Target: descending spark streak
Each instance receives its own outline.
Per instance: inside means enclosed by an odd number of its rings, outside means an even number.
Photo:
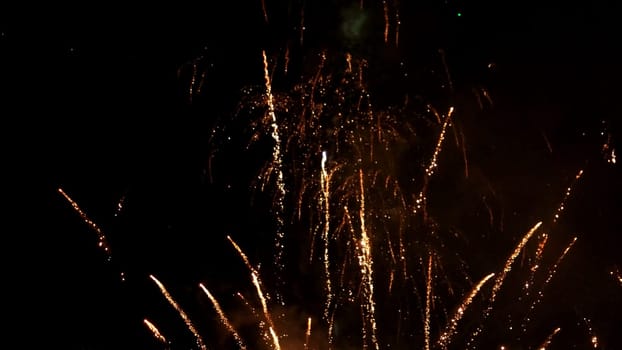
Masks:
[[[306,350],[308,349],[311,332],[311,327],[312,321],[311,317],[309,317],[307,323],[307,329],[305,335],[304,349]]]
[[[550,334],[549,334],[545,340],[537,349],[540,350],[546,350],[546,349],[550,344],[552,340],[552,338],[562,329],[558,327]]]
[[[266,299],[262,290],[261,283],[258,272],[253,268],[249,261],[247,257],[238,245],[227,235],[227,238],[238,252],[246,265],[250,269],[253,284],[256,288],[258,296],[260,300],[262,307],[263,314],[266,321],[268,323],[270,336],[272,338],[273,346],[276,350],[280,350],[280,346],[279,341],[277,334],[275,330],[274,324],[267,305]]]
[[[430,349],[430,325],[431,309],[432,287],[432,255],[430,255],[428,261],[428,265],[426,279],[426,302],[425,309],[424,332],[424,339],[425,349],[428,350]]]
[[[69,202],[74,209],[80,216],[86,224],[90,226],[96,233],[98,237],[98,245],[105,253],[107,257],[107,261],[111,261],[111,256],[110,247],[108,243],[105,235],[98,225],[88,217],[73,199],[66,194],[62,188],[58,188],[58,192]]]
[[[249,309],[254,316],[256,316],[258,315],[256,310],[242,294],[238,292],[237,294],[236,292],[236,296],[238,296],[241,300]]]
[[[457,309],[439,338],[437,342],[438,345],[443,348],[446,349],[452,339],[454,333],[456,329],[458,323],[463,316],[465,311],[481,288],[488,280],[494,276],[494,273],[491,273],[478,282],[473,288],[469,294],[463,301]]]
[[[492,291],[490,303],[491,304],[486,311],[486,314],[488,314],[496,297],[496,295],[501,287],[507,274],[511,271],[511,268],[514,261],[533,234],[540,226],[543,222],[539,222],[532,227],[522,239],[516,247],[510,256],[507,260],[502,271],[495,280]]]
[[[427,190],[427,184],[429,180],[433,174],[438,165],[437,163],[438,157],[441,151],[446,132],[447,127],[450,123],[451,118],[454,108],[450,107],[448,114],[443,123],[439,137],[433,154],[430,161],[429,165],[426,167],[425,172],[424,185],[419,194],[416,200],[414,212],[416,214],[418,210],[422,208],[424,204],[425,200],[425,194]]]
[[[142,321],[146,326],[152,333],[155,338],[162,343],[166,345],[170,344],[169,343],[166,338],[165,338],[154,324],[147,319],[146,318]]]
[[[241,249],[233,239],[229,236],[227,236],[227,238],[234,247],[236,250],[240,255],[248,269],[252,272],[255,272],[256,274],[256,271],[252,265],[250,263],[247,257]]]
[[[559,207],[558,208],[554,216],[553,223],[556,223],[565,207],[565,204],[567,200],[571,194],[573,188],[583,174],[583,170],[581,168],[577,174],[572,184],[568,187]]]
[[[324,261],[324,269],[326,281],[326,297],[324,313],[324,317],[327,319],[332,300],[332,292],[330,271],[329,248],[330,216],[330,204],[329,200],[330,190],[330,180],[326,168],[326,164],[327,156],[326,151],[322,151],[321,170],[321,175],[320,179],[321,183],[322,201],[324,212],[324,228],[322,236],[322,240],[324,244],[324,253],[323,257]]]
[[[373,276],[373,264],[370,241],[367,232],[365,221],[365,196],[363,176],[363,171],[359,169],[360,199],[360,208],[359,212],[361,233],[360,246],[360,252],[358,258],[362,274],[362,280],[364,291],[365,303],[363,307],[364,318],[369,324],[371,328],[371,341],[376,349],[380,349],[377,341],[376,334],[375,306],[373,286],[374,288]],[[364,327],[363,332],[364,341],[363,348],[367,349],[367,334]]]
[[[541,236],[540,241],[537,248],[533,264],[530,269],[530,274],[527,281],[524,286],[524,291],[526,295],[528,295],[533,284],[534,279],[536,271],[539,269],[544,249],[548,240],[548,236],[546,233],[542,233]]]
[[[251,272],[253,283],[257,290],[257,293],[261,303],[263,312],[265,319],[269,326],[269,330],[273,343],[273,345],[276,350],[280,350],[279,338],[278,338],[273,321],[267,306],[267,303],[261,288],[261,283],[258,276],[257,272]]]
[[[188,316],[172,297],[167,290],[163,284],[154,276],[150,275],[149,277],[154,281],[171,306],[177,311],[184,321],[187,327],[193,334],[200,349],[205,350],[207,349],[202,338],[197,330],[191,321]]]
[[[284,232],[283,231],[284,224],[283,219],[284,208],[285,188],[282,166],[281,155],[281,143],[276,115],[275,111],[274,100],[271,89],[271,84],[266,53],[265,50],[262,51],[264,67],[264,73],[266,92],[266,97],[269,115],[272,121],[271,125],[272,129],[271,135],[274,141],[273,155],[273,163],[276,168],[277,174],[277,186],[278,192],[276,202],[278,212],[276,216],[277,223],[276,234],[276,247],[277,251],[275,255],[275,264],[279,272],[282,272],[283,268],[282,264]],[[277,299],[283,304],[279,293],[277,292]],[[276,281],[282,282],[280,274]]]
[[[540,226],[543,223],[540,221],[533,226],[523,237],[512,253],[507,259],[503,269],[497,277],[493,286],[489,304],[483,313],[481,323],[472,334],[467,343],[467,347],[471,347],[469,346],[482,331],[482,323],[490,316],[496,296],[504,281],[507,274],[511,271],[512,265],[515,260],[531,237]]]
[[[388,5],[386,0],[383,0],[382,3],[383,3],[384,15],[385,26],[384,29],[384,43],[386,44],[388,43],[389,27],[389,12]]]
[[[578,237],[574,237],[573,239],[558,258],[554,265],[550,269],[548,275],[546,279],[542,284],[537,294],[537,298],[533,300],[525,316],[521,325],[523,331],[526,331],[527,324],[530,320],[530,316],[531,312],[535,309],[536,305],[540,303],[543,297],[543,292],[544,288],[548,285],[554,276],[557,271],[558,266],[576,242],[577,238]]]
[[[205,293],[208,297],[212,303],[221,321],[232,335],[236,341],[240,349],[246,350],[246,346],[243,341],[222,310],[218,302],[204,285],[200,282],[199,286]]]

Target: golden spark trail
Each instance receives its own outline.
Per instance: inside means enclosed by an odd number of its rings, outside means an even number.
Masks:
[[[108,243],[105,235],[98,225],[88,217],[73,199],[66,194],[62,188],[58,188],[58,192],[70,203],[74,210],[78,213],[85,223],[91,227],[96,233],[98,237],[98,245],[105,253],[107,257],[107,261],[111,261],[111,256],[110,247]]]
[[[458,323],[463,316],[465,311],[472,301],[472,300],[477,294],[485,283],[494,276],[494,273],[491,273],[478,282],[478,284],[473,288],[469,294],[463,301],[457,309],[439,338],[437,342],[438,345],[446,350],[450,343],[455,332]]]
[[[278,190],[276,201],[276,205],[278,210],[276,217],[277,222],[276,235],[276,244],[275,264],[278,271],[280,272],[277,276],[277,280],[281,285],[282,281],[282,271],[283,273],[282,259],[284,247],[284,233],[283,229],[284,225],[283,219],[284,207],[285,189],[284,178],[282,169],[281,150],[281,143],[274,105],[274,98],[272,94],[271,83],[268,66],[267,57],[265,51],[262,51],[264,67],[264,73],[268,111],[272,121],[271,125],[272,129],[271,135],[274,141],[273,154],[273,163],[276,167],[277,175],[276,183]],[[276,295],[281,304],[284,304],[278,291]]]
[[[553,223],[557,222],[561,214],[561,213],[565,208],[565,204],[567,200],[571,194],[573,188],[583,174],[583,170],[581,168],[577,174],[572,184],[568,187],[559,207],[558,208],[555,214],[553,219]]]
[[[539,222],[529,230],[515,248],[515,249],[507,260],[502,271],[495,280],[492,291],[490,303],[492,305],[487,309],[486,314],[489,313],[496,296],[504,281],[507,274],[511,271],[512,265],[516,258],[524,247],[535,231],[541,226],[542,222]]]
[[[267,303],[262,290],[260,281],[257,273],[252,271],[251,276],[252,274],[253,285],[256,287],[257,293],[261,303],[264,316],[269,327],[270,335],[272,339],[274,348],[277,350],[280,350],[280,346],[278,337],[276,333],[274,324],[267,306]]]
[[[143,322],[157,340],[164,344],[168,346],[170,344],[167,340],[161,333],[155,325],[147,319],[145,318]]]
[[[472,334],[467,343],[467,347],[470,347],[470,345],[481,332],[483,323],[489,316],[493,306],[496,296],[504,281],[507,274],[511,271],[512,265],[515,260],[531,237],[540,226],[543,223],[540,221],[533,226],[523,237],[512,253],[507,259],[503,269],[496,279],[492,289],[491,297],[489,301],[489,304],[483,313],[483,316],[480,324]]]
[[[237,244],[230,236],[227,236],[227,238],[234,247],[239,254],[243,260],[248,269],[252,272],[255,273],[257,272],[254,268],[250,263],[246,255],[245,254]]]
[[[386,0],[383,0],[382,3],[383,3],[384,17],[385,26],[384,29],[384,43],[386,44],[388,43],[389,27],[389,12],[388,5]]]
[[[534,279],[536,271],[539,269],[544,249],[548,240],[548,235],[542,232],[540,241],[537,248],[535,256],[533,265],[530,269],[530,275],[527,281],[524,286],[524,291],[526,295],[528,295],[533,284]]]
[[[550,334],[549,334],[545,340],[537,349],[540,350],[546,350],[548,346],[549,346],[551,342],[553,337],[562,329],[558,327]]]
[[[359,169],[360,197],[360,206],[359,215],[360,219],[361,239],[359,242],[360,246],[360,251],[358,259],[362,274],[363,293],[365,300],[363,307],[364,320],[369,323],[371,330],[371,341],[376,350],[380,349],[377,341],[376,332],[375,307],[373,286],[374,288],[373,277],[373,264],[370,241],[367,232],[365,221],[365,196],[363,175],[363,171]],[[367,333],[365,327],[363,327],[363,348],[367,349]]]
[[[251,272],[252,282],[256,288],[258,296],[260,300],[264,317],[269,327],[270,336],[272,339],[273,345],[276,350],[280,350],[280,346],[278,337],[275,331],[274,323],[273,323],[261,285],[258,272],[253,268],[248,259],[244,253],[238,245],[227,235],[228,240],[231,242],[242,258],[244,262]],[[239,293],[240,297],[242,297]]]
[[[187,315],[183,310],[172,297],[166,289],[164,285],[154,276],[150,275],[149,277],[154,281],[159,288],[161,292],[172,307],[177,311],[184,321],[187,327],[193,334],[200,349],[205,350],[207,349],[202,338],[197,330]]]
[[[559,265],[564,258],[573,246],[576,241],[577,241],[577,237],[574,237],[573,239],[558,258],[554,265],[550,268],[549,273],[546,280],[545,280],[537,294],[537,298],[533,300],[525,316],[521,325],[523,331],[526,331],[527,324],[530,320],[530,316],[531,312],[535,309],[536,305],[540,303],[543,297],[543,292],[544,288],[548,285],[556,273]]]
[[[433,174],[438,165],[437,163],[438,157],[441,151],[447,128],[450,123],[451,118],[454,108],[450,107],[448,114],[443,123],[441,130],[434,152],[432,156],[429,164],[425,170],[424,184],[416,200],[414,212],[416,214],[418,210],[422,208],[426,200],[425,195],[427,191],[427,185],[429,180]]]
[[[309,343],[311,332],[311,327],[312,321],[311,317],[309,317],[307,323],[307,329],[305,335],[305,337],[304,350],[308,350]]]
[[[203,290],[208,297],[212,303],[221,321],[233,336],[240,349],[246,350],[246,346],[243,341],[222,310],[218,302],[209,291],[202,283],[199,283],[199,287]]]
[[[424,332],[424,341],[425,349],[428,350],[430,349],[430,325],[431,309],[432,287],[432,255],[430,255],[428,261],[428,265],[426,279],[426,304],[425,309]]]
[[[235,295],[238,296],[241,300],[249,309],[254,316],[258,316],[258,314],[256,310],[243,295],[239,292]]]
[[[324,317],[327,318],[332,301],[332,293],[330,269],[329,244],[330,220],[330,204],[329,200],[330,192],[330,179],[326,167],[327,156],[326,151],[322,151],[321,170],[321,174],[320,181],[322,197],[321,198],[324,211],[324,227],[322,236],[322,240],[324,244],[324,252],[323,257],[324,261],[324,270],[326,281],[326,299],[324,313]]]

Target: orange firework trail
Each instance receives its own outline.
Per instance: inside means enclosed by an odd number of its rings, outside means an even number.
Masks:
[[[555,214],[554,215],[553,223],[557,222],[557,221],[560,217],[561,213],[564,211],[566,202],[567,200],[570,196],[575,185],[579,180],[583,174],[583,170],[581,169],[575,176],[573,183],[568,187],[562,200]]]
[[[428,259],[428,266],[426,276],[426,299],[425,308],[424,331],[424,341],[425,349],[428,350],[430,349],[430,325],[432,293],[432,255],[430,255]]]
[[[541,286],[537,294],[537,298],[533,300],[533,301],[528,310],[526,315],[523,320],[522,328],[525,333],[527,327],[527,323],[532,319],[530,315],[533,311],[538,303],[540,303],[543,297],[543,290],[550,282],[556,273],[559,265],[564,258],[573,246],[576,241],[577,241],[577,237],[574,237],[570,243],[564,250],[555,263],[550,269],[547,278]]]
[[[324,252],[323,256],[324,262],[324,267],[326,282],[326,299],[324,317],[328,318],[329,309],[332,301],[332,294],[330,270],[329,245],[330,219],[330,200],[329,202],[330,194],[330,178],[326,169],[326,160],[327,158],[326,151],[322,151],[321,172],[321,178],[322,201],[324,209],[324,227],[322,236],[322,240],[324,243]]]
[[[279,338],[274,325],[271,314],[268,309],[267,302],[262,289],[261,283],[258,272],[253,268],[248,259],[239,246],[229,237],[228,238],[229,240],[234,246],[242,258],[244,262],[251,272],[252,282],[256,289],[258,296],[260,300],[264,317],[268,325],[269,329],[269,337],[272,341],[272,345],[275,350],[280,350],[280,345]]]
[[[161,333],[158,329],[152,322],[145,318],[143,322],[148,329],[150,330],[154,337],[156,339],[168,347],[169,343],[168,341]]]
[[[360,268],[363,275],[362,282],[363,283],[365,303],[363,309],[363,314],[364,318],[369,324],[371,331],[371,342],[376,349],[379,349],[379,346],[376,335],[375,305],[374,296],[373,267],[373,263],[370,240],[365,223],[365,196],[363,176],[362,170],[359,170],[360,188],[360,208],[359,213],[361,234],[361,238],[359,242],[360,252],[358,256]],[[367,332],[363,327],[363,348],[367,349],[366,337]]]
[[[307,350],[309,345],[309,341],[311,334],[311,329],[312,321],[311,317],[309,317],[307,323],[307,329],[305,334],[305,338],[304,349]]]
[[[552,333],[549,335],[547,337],[543,343],[536,349],[538,350],[546,350],[547,348],[550,344],[553,338],[561,329],[561,328],[557,327],[559,328],[554,329]]]
[[[85,223],[93,229],[97,233],[98,241],[98,246],[103,250],[107,257],[107,261],[111,261],[111,253],[109,244],[108,244],[106,236],[98,225],[94,221],[89,218],[79,206],[62,188],[58,188],[58,192],[70,203],[74,210],[78,213]]]
[[[541,225],[543,222],[539,222],[531,228],[523,237],[512,253],[508,258],[501,272],[497,276],[494,283],[488,307],[484,311],[481,322],[483,323],[489,316],[498,292],[502,285],[507,275],[511,270],[514,262],[516,258],[520,253],[531,237]],[[471,343],[475,341],[477,336],[482,333],[482,324],[475,329],[468,341],[467,346],[471,348]]]
[[[437,163],[439,155],[441,151],[445,136],[447,128],[450,124],[451,117],[454,110],[454,108],[450,107],[448,114],[444,119],[440,134],[438,138],[437,143],[432,156],[428,165],[425,170],[425,173],[423,183],[423,187],[416,198],[414,212],[416,214],[418,210],[423,208],[424,212],[424,217],[428,217],[425,208],[427,187],[430,179],[433,175],[438,165]]]
[[[276,247],[275,264],[279,272],[283,271],[282,258],[284,247],[284,224],[283,220],[284,206],[284,200],[286,192],[282,168],[281,142],[279,133],[279,129],[276,116],[274,102],[274,97],[272,93],[271,81],[269,73],[267,57],[265,51],[263,51],[264,76],[266,92],[266,102],[268,106],[268,112],[271,122],[272,131],[271,135],[274,141],[273,152],[273,163],[276,168],[277,177],[276,184],[278,191],[278,195],[275,201],[278,211],[276,218],[277,222],[276,235]],[[283,302],[277,290],[277,298],[282,304]],[[280,274],[276,279],[281,281]]]
[[[154,281],[171,306],[176,310],[181,317],[185,323],[188,329],[192,332],[195,337],[197,344],[201,350],[206,350],[207,348],[200,334],[185,312],[177,303],[172,297],[167,290],[163,284],[154,276],[150,275],[149,277]]]
[[[239,347],[244,350],[247,348],[240,336],[236,330],[232,325],[229,320],[225,315],[220,306],[220,305],[216,299],[202,283],[200,283],[199,286],[205,293],[208,297],[212,303],[221,321],[229,331],[231,333]]]
[[[450,343],[455,332],[457,327],[458,323],[463,316],[467,308],[470,304],[481,288],[488,280],[494,276],[494,273],[491,273],[483,278],[471,291],[456,310],[445,329],[441,334],[437,342],[437,343],[441,348],[446,349]]]

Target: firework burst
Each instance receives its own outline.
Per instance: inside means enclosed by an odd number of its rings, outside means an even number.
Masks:
[[[440,186],[435,177],[443,170],[443,157],[449,135],[454,136],[458,156],[464,165],[464,176],[470,176],[464,132],[456,126],[461,117],[461,106],[430,102],[406,88],[390,100],[402,103],[384,103],[379,90],[369,85],[370,63],[364,56],[323,50],[310,55],[300,80],[291,84],[278,82],[278,72],[290,72],[290,51],[286,50],[283,59],[264,50],[257,58],[263,65],[263,81],[243,89],[243,96],[232,118],[214,126],[209,140],[214,149],[209,158],[210,185],[219,186],[219,159],[228,158],[232,147],[239,147],[257,162],[251,184],[257,196],[266,196],[271,208],[253,208],[269,218],[267,226],[275,234],[271,244],[256,242],[267,261],[257,264],[232,237],[246,235],[239,231],[227,237],[251,278],[245,292],[238,292],[223,306],[220,301],[228,296],[206,289],[211,280],[197,285],[212,305],[219,323],[239,349],[387,349],[511,348],[515,345],[541,349],[549,348],[565,329],[565,325],[533,325],[546,291],[578,239],[574,236],[549,264],[551,248],[557,225],[584,173],[581,168],[566,190],[551,220],[528,222],[512,233],[512,244],[496,247],[498,259],[487,263],[485,271],[471,267],[467,261],[476,253],[455,249],[459,239],[476,233],[456,233],[451,224],[442,222],[436,216],[440,209],[429,203]],[[150,273],[149,277],[180,316],[201,350],[215,347],[159,280]],[[383,1],[383,43],[398,43],[400,22],[397,4]],[[97,234],[99,246],[109,255],[109,248],[103,232],[62,189],[58,191]],[[190,99],[200,96],[206,72],[193,60],[188,92]],[[145,318],[144,323],[161,346],[171,347],[176,341],[165,337],[153,323]],[[440,54],[448,94],[453,94],[454,88],[444,54]],[[302,280],[316,281],[315,287],[307,291],[295,290]],[[590,343],[598,349],[598,337],[586,318]],[[260,2],[265,23],[270,23],[269,3]],[[517,312],[502,305],[508,300],[523,308]],[[241,329],[240,317],[252,325],[255,332]],[[288,309],[304,310],[301,318],[291,318]],[[620,284],[620,273],[617,267],[610,274]],[[485,200],[492,227],[494,211]],[[484,88],[482,95],[492,104],[491,97]],[[125,195],[117,208],[122,211]],[[301,27],[306,18],[301,10]]]

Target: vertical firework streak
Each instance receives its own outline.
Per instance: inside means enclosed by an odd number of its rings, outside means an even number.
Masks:
[[[193,334],[195,338],[197,344],[201,350],[206,350],[207,348],[200,334],[188,316],[185,312],[177,303],[172,297],[167,290],[163,284],[154,276],[150,275],[149,277],[154,281],[166,299],[169,303],[178,313],[181,317],[185,323],[187,327]]]
[[[372,249],[365,222],[365,192],[363,176],[363,171],[359,169],[360,191],[360,207],[359,212],[360,222],[361,238],[359,242],[359,247],[360,251],[358,257],[360,268],[361,268],[364,300],[363,311],[363,317],[371,331],[371,342],[376,350],[379,349],[376,333],[375,307],[374,294],[373,269]],[[367,332],[364,326],[363,331],[363,348],[367,349]]]
[[[312,320],[310,316],[307,321],[307,329],[305,335],[304,350],[307,350],[309,346],[309,343],[311,334],[311,330]]]
[[[330,196],[330,179],[326,167],[326,161],[327,157],[326,150],[322,152],[320,185],[321,187],[321,199],[324,211],[324,222],[322,238],[324,245],[324,252],[323,256],[325,277],[326,281],[326,298],[324,314],[324,318],[327,320],[332,300],[332,293],[330,269],[329,244],[330,220],[330,204],[329,200]]]
[[[266,102],[268,106],[268,111],[271,121],[272,130],[271,135],[274,141],[273,154],[272,152],[273,160],[272,164],[276,167],[277,181],[276,179],[277,191],[276,205],[277,209],[276,217],[277,223],[275,249],[276,247],[275,262],[278,273],[276,277],[280,288],[282,283],[284,240],[284,220],[283,222],[285,192],[286,192],[282,168],[281,143],[275,109],[274,102],[274,98],[272,94],[271,81],[269,73],[266,51],[262,51],[264,68],[264,73],[266,93]],[[279,302],[283,305],[283,301],[277,289],[276,295]]]
[[[432,290],[432,255],[430,255],[428,259],[428,264],[426,276],[426,298],[425,307],[424,330],[424,342],[425,350],[430,350],[430,322],[431,312]]]

